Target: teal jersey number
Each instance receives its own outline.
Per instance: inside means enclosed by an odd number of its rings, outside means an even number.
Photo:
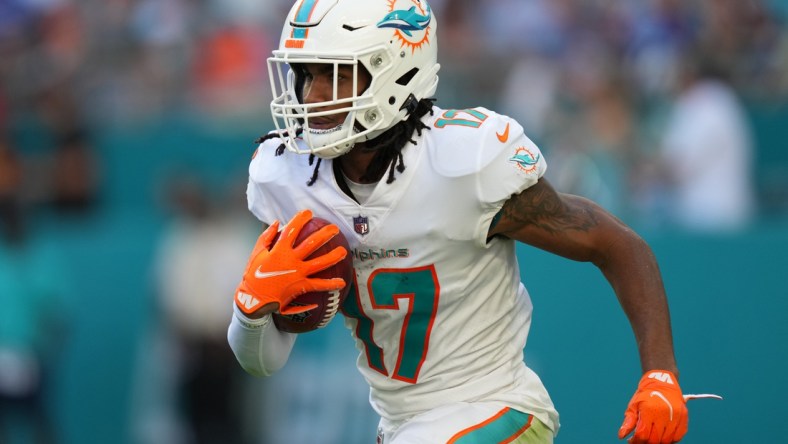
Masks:
[[[446,110],[441,117],[435,121],[434,126],[437,128],[443,128],[449,125],[454,125],[475,128],[479,128],[488,117],[486,114],[474,109],[467,109],[463,110]],[[459,115],[463,115],[463,117],[459,117]]]
[[[382,374],[405,382],[416,383],[421,368],[427,356],[430,336],[436,316],[440,292],[434,265],[410,269],[378,269],[370,277],[368,283],[371,309],[375,311],[380,310],[400,310],[400,302],[407,303],[407,311],[402,320],[400,331],[396,365],[393,374],[390,375],[383,360],[384,352],[374,341],[374,322],[365,312],[360,303],[360,296],[355,285],[352,289],[350,297],[346,299],[343,308],[345,315],[357,319],[356,335],[363,343],[369,366]]]

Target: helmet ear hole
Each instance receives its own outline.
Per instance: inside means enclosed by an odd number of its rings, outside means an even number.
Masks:
[[[388,101],[388,102],[390,105],[394,105],[396,102],[396,98],[393,96],[391,96]]]
[[[416,75],[419,71],[419,67],[414,67],[414,68],[410,70],[400,77],[396,82],[399,85],[403,86],[407,86],[410,82]]]

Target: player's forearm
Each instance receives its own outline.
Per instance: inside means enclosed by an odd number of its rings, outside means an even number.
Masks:
[[[295,334],[279,331],[271,320],[270,316],[260,319],[253,319],[245,318],[242,313],[235,311],[228,332],[228,341],[240,365],[251,375],[260,377],[269,376],[275,373],[286,363],[296,338]]]
[[[603,261],[597,264],[613,288],[631,324],[637,343],[643,370],[658,369],[668,370],[678,375],[674,352],[669,310],[663,282],[657,262],[650,247],[637,235],[627,229],[610,248]]]

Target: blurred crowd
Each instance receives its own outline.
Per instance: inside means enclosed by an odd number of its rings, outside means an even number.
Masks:
[[[437,104],[444,108],[486,107],[516,118],[547,155],[550,179],[559,190],[589,197],[638,227],[668,227],[705,233],[727,233],[747,229],[767,207],[788,214],[788,159],[768,184],[758,182],[758,159],[766,152],[781,152],[783,147],[763,144],[752,127],[751,107],[788,115],[788,1],[773,0],[431,0],[439,25],[441,77]],[[37,368],[41,339],[30,333],[47,320],[28,317],[29,324],[8,321],[2,314],[38,312],[43,299],[57,297],[51,285],[13,267],[36,267],[34,247],[25,234],[26,216],[40,212],[60,218],[82,217],[112,203],[103,186],[106,170],[99,135],[114,128],[137,128],[182,116],[194,125],[261,134],[270,129],[267,57],[278,43],[281,26],[293,0],[0,0],[0,304],[0,397],[0,416],[7,401],[36,407],[43,386],[35,379],[22,394],[13,391],[25,369]],[[239,265],[217,253],[227,274],[203,281],[164,279],[157,282],[160,314],[181,352],[191,344],[199,353],[181,358],[200,371],[181,377],[180,387],[206,387],[206,380],[228,381],[232,359],[221,347],[225,314],[206,301],[203,312],[186,313],[175,310],[184,293],[232,286]],[[226,196],[204,203],[206,183],[170,182],[172,228],[162,235],[157,273],[177,277],[180,269],[207,265],[188,261],[224,245],[227,256],[244,261],[245,233],[215,209]],[[225,401],[206,389],[201,406],[194,406],[191,419],[199,423],[207,405]],[[209,353],[221,360],[214,368],[205,357]]]
[[[788,36],[784,2],[711,0],[686,1],[672,0],[610,1],[549,0],[472,2],[460,0],[439,2],[446,9],[440,41],[444,67],[442,81],[474,104],[487,104],[518,119],[546,153],[549,177],[560,190],[590,197],[632,223],[652,228],[668,226],[696,231],[730,231],[749,226],[758,210],[755,170],[756,149],[779,150],[778,146],[756,146],[746,107],[750,103],[784,106],[788,89]]]
[[[780,0],[489,0],[435,0],[431,3],[439,19],[441,75],[438,104],[446,108],[484,106],[516,117],[550,157],[550,177],[561,190],[590,196],[623,216],[653,224],[677,222],[714,230],[713,222],[686,219],[679,213],[693,209],[725,174],[713,173],[705,179],[702,164],[721,157],[739,170],[729,208],[719,208],[720,217],[737,219],[724,227],[739,227],[758,210],[752,175],[754,151],[771,147],[755,147],[743,106],[749,102],[783,104],[788,94],[788,7]],[[36,176],[66,183],[28,184],[28,194],[72,193],[89,202],[100,168],[89,156],[91,129],[132,125],[184,115],[224,128],[253,127],[267,131],[269,93],[266,57],[278,43],[282,19],[293,2],[287,0],[4,0],[0,5],[0,133],[5,150],[30,151],[19,129],[49,136],[36,139],[51,163],[70,166]],[[693,135],[685,135],[672,113],[678,104],[689,101],[688,106],[731,108]],[[709,152],[677,157],[685,137],[697,137],[689,145],[715,145],[716,128],[734,125],[731,148],[706,148]]]

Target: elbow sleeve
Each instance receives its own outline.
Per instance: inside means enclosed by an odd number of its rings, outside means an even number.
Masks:
[[[254,376],[261,377],[270,376],[282,368],[287,361],[297,335],[278,330],[275,326],[270,315],[264,317],[260,319],[249,319],[240,312],[234,304],[234,313],[228,331],[228,342],[238,362],[245,371]]]

